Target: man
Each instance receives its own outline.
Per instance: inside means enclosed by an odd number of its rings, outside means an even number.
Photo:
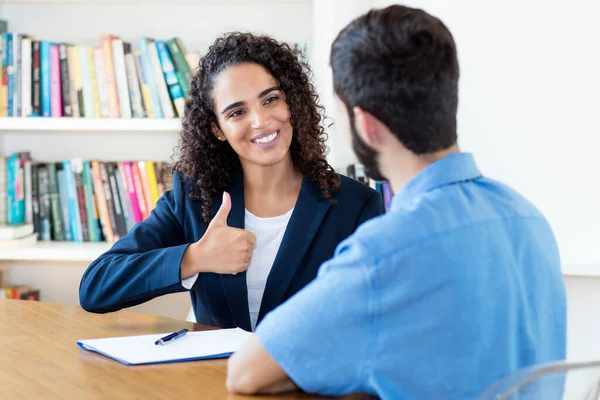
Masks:
[[[391,212],[366,223],[337,248],[334,258],[322,265],[317,279],[266,317],[251,340],[229,360],[228,388],[237,393],[275,392],[298,387],[304,391],[332,395],[363,391],[389,399],[473,399],[496,380],[521,367],[565,358],[566,320],[565,293],[556,241],[546,220],[534,206],[509,187],[481,175],[471,154],[461,153],[457,145],[456,121],[459,70],[454,39],[442,22],[423,11],[396,5],[367,13],[350,23],[332,44],[331,60],[336,94],[348,111],[354,150],[372,178],[389,180],[395,192]]]

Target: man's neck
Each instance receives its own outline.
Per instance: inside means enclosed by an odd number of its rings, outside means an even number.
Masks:
[[[389,170],[384,172],[389,178],[394,193],[398,193],[409,181],[430,165],[437,161],[446,157],[451,154],[460,153],[460,150],[457,144],[446,149],[433,153],[421,155],[415,155],[404,148],[405,153],[403,157],[390,157],[387,170]]]

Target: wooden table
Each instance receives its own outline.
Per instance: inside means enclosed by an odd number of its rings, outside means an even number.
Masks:
[[[189,322],[125,311],[101,315],[88,313],[76,306],[16,300],[0,300],[0,399],[174,399],[233,399],[241,397],[228,394],[225,386],[226,374],[226,360],[209,360],[140,366],[128,366],[93,352],[80,349],[75,342],[84,339],[171,332],[186,328],[193,330],[204,330],[213,328]],[[255,398],[271,399],[282,398],[288,399],[311,398],[316,397],[297,392],[280,397],[268,396]],[[352,395],[354,399],[364,397],[360,395]]]

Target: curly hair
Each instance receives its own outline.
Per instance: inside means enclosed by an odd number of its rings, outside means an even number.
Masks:
[[[293,132],[290,151],[293,164],[306,177],[316,182],[326,200],[333,201],[332,193],[339,188],[340,178],[326,160],[327,148],[325,144],[327,137],[323,125],[325,115],[314,85],[310,82],[311,69],[296,50],[267,36],[259,36],[248,33],[234,32],[217,38],[200,61],[198,69],[191,82],[190,97],[186,104],[178,147],[180,157],[173,167],[190,185],[190,199],[203,201],[203,218],[207,223],[211,221],[210,211],[213,196],[231,184],[240,165],[238,156],[227,142],[220,142],[213,133],[212,125],[218,126],[212,94],[214,82],[218,74],[232,64],[253,63],[264,67],[276,80],[285,96],[290,110]]]

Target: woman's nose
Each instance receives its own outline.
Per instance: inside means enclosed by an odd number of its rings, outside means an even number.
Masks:
[[[271,119],[268,111],[264,109],[259,109],[254,112],[252,125],[254,129],[262,129],[267,127],[270,125]]]

